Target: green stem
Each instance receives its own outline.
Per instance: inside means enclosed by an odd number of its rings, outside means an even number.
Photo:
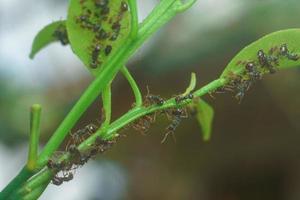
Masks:
[[[29,151],[27,164],[27,168],[31,171],[35,170],[36,164],[37,159],[39,142],[40,130],[40,126],[41,110],[41,106],[38,104],[34,104],[33,106],[32,104],[30,115],[30,134]]]
[[[131,18],[131,28],[130,37],[131,39],[135,39],[137,35],[138,31],[138,14],[136,0],[130,0],[128,1],[129,3]]]
[[[108,85],[107,85],[102,94],[103,106],[105,119],[103,123],[101,128],[106,129],[110,123],[111,117],[112,108],[111,107],[111,84],[110,84]]]
[[[20,188],[24,182],[34,174],[34,172],[27,169],[29,168],[25,167],[24,167],[14,179],[4,188],[0,194],[0,200],[3,200],[8,199],[8,196],[13,193],[14,190],[16,190],[16,188]]]
[[[142,97],[142,95],[137,84],[127,68],[125,67],[127,66],[123,66],[121,69],[121,71],[122,73],[129,83],[133,91],[135,98],[135,106],[139,107],[142,106],[143,102]]]
[[[90,105],[104,89],[107,84],[109,83],[119,70],[125,63],[150,36],[177,14],[177,11],[171,7],[176,0],[161,0],[149,15],[142,23],[139,30],[136,38],[130,38],[124,43],[120,49],[114,53],[109,62],[106,63],[102,66],[103,70],[86,90],[54,133],[40,154],[37,163],[37,169],[40,169],[45,166],[49,158],[60,145],[71,129]],[[3,191],[1,194],[4,197],[14,190],[18,188],[20,182],[24,183],[29,177],[20,176],[15,178]]]
[[[156,106],[154,105],[146,108],[142,107],[136,107],[131,110],[121,117],[109,125],[105,132],[102,130],[97,131],[97,133],[93,135],[83,142],[79,147],[80,151],[81,150],[89,148],[92,143],[94,143],[99,134],[105,139],[110,139],[114,138],[117,134],[116,132],[123,128],[137,119],[148,114],[163,110],[169,109],[173,107],[178,107],[178,105],[173,97],[165,102],[162,106]],[[21,191],[27,191],[23,188],[31,188],[33,189],[41,184],[51,180],[52,176],[53,175],[49,169],[45,169],[41,174],[35,177],[27,183],[23,187]],[[193,93],[195,97],[200,97],[210,92],[212,92],[218,88],[223,86],[227,81],[224,79],[217,79],[198,90]],[[179,105],[182,106],[189,104],[193,100],[186,100]]]

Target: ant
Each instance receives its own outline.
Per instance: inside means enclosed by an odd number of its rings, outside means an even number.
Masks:
[[[93,68],[97,68],[98,63],[99,65],[98,58],[100,54],[100,52],[102,48],[101,46],[97,44],[94,48],[92,52],[92,60],[90,66]]]
[[[280,53],[281,56],[285,56],[286,57],[290,60],[297,61],[299,59],[299,55],[294,53],[290,53],[288,48],[287,44],[282,44],[284,45],[281,45],[279,49]]]
[[[67,172],[69,173],[65,173],[62,177],[60,177],[56,175],[53,177],[51,181],[53,182],[51,183],[58,186],[60,185],[64,182],[72,181],[71,180],[75,177],[74,176],[72,172]]]
[[[248,76],[249,74],[250,79],[254,81],[262,78],[260,72],[258,71],[257,70],[256,66],[254,62],[248,62],[245,66],[245,68],[247,72]]]
[[[151,104],[155,104],[159,106],[162,106],[165,102],[163,98],[162,98],[158,95],[153,95],[149,93],[149,88],[147,85],[147,89],[146,102],[147,102],[146,105],[146,107],[148,103]]]
[[[128,11],[128,4],[123,1],[121,3],[120,9],[121,13],[125,13],[124,12]]]
[[[177,104],[182,103],[180,102],[190,99],[188,100],[192,100],[194,97],[195,96],[191,93],[188,94],[184,96],[180,95],[179,95],[175,97],[175,101]]]
[[[278,58],[273,56],[270,56],[266,55],[262,49],[260,49],[257,53],[258,60],[260,65],[262,66],[260,67],[267,67],[270,73],[275,73],[276,71],[273,66],[272,63],[273,62],[276,64],[274,65],[278,65]]]
[[[161,142],[162,143],[164,143],[169,135],[171,134],[173,138],[174,142],[176,142],[176,139],[174,134],[176,129],[179,125],[182,119],[188,117],[186,109],[180,109],[179,108],[175,109],[170,111],[172,112],[168,113],[167,114],[168,118],[171,118],[172,120],[170,125],[168,126],[167,126],[165,135]],[[168,115],[171,114],[171,117]]]

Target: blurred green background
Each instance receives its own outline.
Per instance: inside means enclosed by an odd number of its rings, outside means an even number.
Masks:
[[[201,131],[195,119],[191,118],[183,121],[176,131],[177,144],[170,140],[164,145],[159,144],[169,123],[161,117],[145,137],[129,128],[121,132],[128,136],[121,140],[107,153],[78,170],[73,181],[58,187],[51,185],[40,199],[62,199],[69,200],[86,199],[90,200],[115,199],[158,199],[171,200],[194,199],[217,200],[300,200],[300,69],[292,69],[267,76],[250,90],[240,105],[230,94],[218,94],[214,100],[208,96],[204,98],[215,108],[216,113],[211,142],[202,142]],[[71,52],[70,48],[54,44],[45,49],[32,62],[28,57],[33,36],[46,24],[65,17],[68,1],[50,0],[31,0],[24,2],[13,0],[0,0],[0,164],[0,187],[3,188],[22,166],[26,159],[29,124],[29,106],[35,102],[43,105],[41,147],[45,143],[92,79],[80,62]],[[300,1],[296,0],[209,0],[199,0],[191,10],[179,15],[147,42],[130,62],[129,67],[144,93],[148,84],[152,92],[167,98],[184,91],[189,82],[190,72],[197,72],[198,88],[217,78],[231,58],[244,46],[268,33],[282,29],[300,27]],[[113,115],[115,119],[130,108],[133,98],[130,88],[122,76],[117,76],[113,86]],[[101,105],[98,99],[80,120],[74,129],[75,130],[101,118]],[[157,1],[139,0],[140,19],[146,16]]]

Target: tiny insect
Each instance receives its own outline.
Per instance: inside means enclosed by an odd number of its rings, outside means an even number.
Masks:
[[[121,3],[120,10],[123,14],[125,12],[128,11],[128,4],[126,2],[122,1]]]
[[[297,61],[300,57],[298,54],[292,53],[289,51],[287,44],[282,44],[279,49],[280,53],[280,55],[284,56],[290,60]]]
[[[101,29],[100,30],[98,33],[97,31],[96,38],[100,40],[104,40],[110,37],[109,36],[109,35],[105,30]]]
[[[57,38],[61,43],[62,45],[66,45],[70,42],[69,41],[68,37],[67,32],[64,26],[60,26],[54,31],[53,36],[53,37]]]
[[[111,45],[107,45],[104,51],[105,51],[105,55],[107,56],[111,53],[112,49],[112,46]]]
[[[245,66],[246,71],[252,81],[254,81],[260,79],[262,78],[260,77],[262,77],[260,72],[258,71],[254,62],[248,62]]]
[[[238,101],[240,104],[242,100],[245,95],[246,91],[248,91],[251,85],[251,82],[249,81],[242,81],[241,83],[237,85],[236,89],[237,93],[236,93],[235,97]]]
[[[63,182],[63,181],[60,177],[54,176],[51,181],[52,183],[53,184],[58,186],[62,184]]]
[[[172,115],[167,118],[171,118],[171,124],[168,126],[167,126],[165,135],[161,142],[162,143],[164,143],[169,135],[171,134],[174,141],[175,142],[176,142],[175,133],[176,128],[178,127],[182,120],[182,118],[186,118],[188,117],[187,112],[185,109],[178,109],[180,108],[172,110],[170,111],[172,112],[167,113],[167,117],[168,115]]]
[[[278,65],[278,58],[274,56],[269,56],[265,54],[263,50],[259,50],[257,53],[258,60],[260,65],[262,66],[260,67],[267,67],[270,73],[275,73],[276,71],[272,63],[275,63],[273,64]]]
[[[180,95],[179,95],[175,97],[175,102],[178,104],[182,102],[183,101],[190,99],[190,100],[194,98],[194,95],[191,93],[188,94],[184,96]]]
[[[155,104],[159,106],[162,106],[165,102],[163,98],[162,98],[158,95],[153,95],[149,93],[150,91],[149,92],[149,88],[147,85],[147,89],[146,102],[145,101],[146,106],[153,104]]]
[[[92,52],[92,58],[90,66],[93,68],[97,68],[98,63],[99,65],[98,61],[98,58],[100,54],[100,52],[102,48],[101,46],[97,44],[94,48]]]

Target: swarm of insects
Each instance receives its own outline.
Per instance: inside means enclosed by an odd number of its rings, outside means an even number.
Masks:
[[[118,39],[121,34],[122,24],[125,14],[129,11],[128,4],[124,1],[100,0],[81,0],[80,3],[81,9],[81,13],[77,16],[75,18],[76,23],[83,29],[93,35],[93,40],[92,45],[89,46],[89,51],[91,56],[89,65],[92,69],[96,69],[103,63],[103,59],[111,54],[113,50],[113,43]]]
[[[300,56],[297,54],[290,51],[287,44],[283,44],[278,46],[274,46],[269,49],[268,53],[261,49],[257,51],[256,60],[238,61],[235,65],[243,65],[245,69],[243,75],[237,75],[233,73],[229,73],[228,77],[230,81],[224,86],[214,91],[214,93],[223,93],[226,91],[235,92],[235,97],[240,103],[243,98],[245,94],[249,89],[256,81],[261,79],[263,74],[266,72],[272,74],[276,72],[276,68],[279,64],[280,59],[287,59],[293,61],[299,60]],[[213,97],[212,94],[209,95]]]
[[[56,152],[52,158],[48,160],[47,167],[53,171],[55,175],[52,179],[52,183],[56,185],[60,185],[65,182],[72,180],[74,175],[75,170],[80,167],[87,163],[90,159],[95,157],[98,153],[103,153],[112,147],[116,142],[116,140],[104,140],[99,137],[97,137],[94,144],[89,149],[84,152],[80,152],[77,146],[85,140],[90,136],[97,131],[98,127],[93,124],[88,124],[83,128],[78,130],[72,134],[66,146],[65,151]],[[69,154],[69,159],[59,161],[59,157],[67,153]],[[58,175],[60,172],[61,176]]]

